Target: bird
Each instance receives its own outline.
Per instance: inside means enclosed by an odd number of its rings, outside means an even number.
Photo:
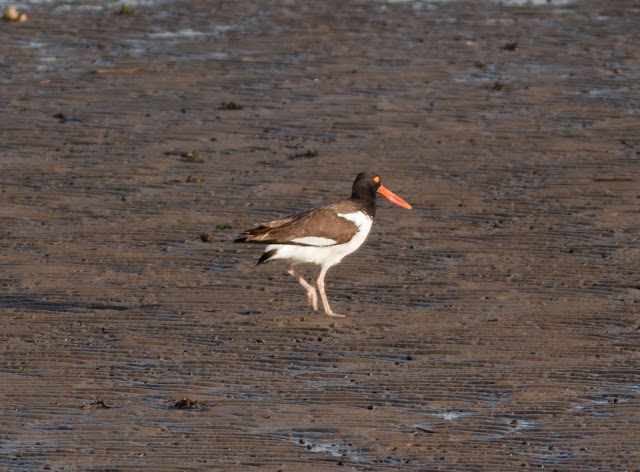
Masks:
[[[332,317],[345,317],[332,311],[329,304],[325,290],[325,275],[330,268],[341,262],[343,258],[357,250],[364,242],[371,228],[376,211],[376,195],[380,194],[395,204],[410,210],[412,206],[382,185],[380,176],[372,171],[359,173],[353,183],[351,197],[339,203],[331,204],[315,208],[280,219],[265,223],[260,223],[257,227],[243,231],[233,242],[266,245],[257,265],[276,260],[284,260],[286,264],[286,271],[300,283],[306,292],[308,306],[315,311],[319,308],[316,288],[295,271],[294,265],[302,263],[310,263],[320,266],[320,272],[316,282],[325,314]]]

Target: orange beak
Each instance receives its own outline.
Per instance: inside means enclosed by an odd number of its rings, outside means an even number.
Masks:
[[[411,205],[395,194],[383,186],[381,184],[377,192],[379,193],[393,203],[407,209],[412,209]]]

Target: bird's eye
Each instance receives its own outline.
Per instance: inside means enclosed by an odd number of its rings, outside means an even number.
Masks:
[[[376,183],[380,183],[380,178],[379,176],[375,176],[373,179],[374,182]]]

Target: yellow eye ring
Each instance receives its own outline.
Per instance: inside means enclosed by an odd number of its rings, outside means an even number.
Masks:
[[[380,183],[380,179],[381,180],[379,176],[375,176],[373,179],[375,183]]]

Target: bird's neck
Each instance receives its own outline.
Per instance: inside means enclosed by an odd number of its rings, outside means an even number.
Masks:
[[[376,199],[375,194],[373,197],[369,195],[365,197],[358,195],[352,195],[351,200],[355,202],[360,208],[372,218],[375,217],[376,209]]]

